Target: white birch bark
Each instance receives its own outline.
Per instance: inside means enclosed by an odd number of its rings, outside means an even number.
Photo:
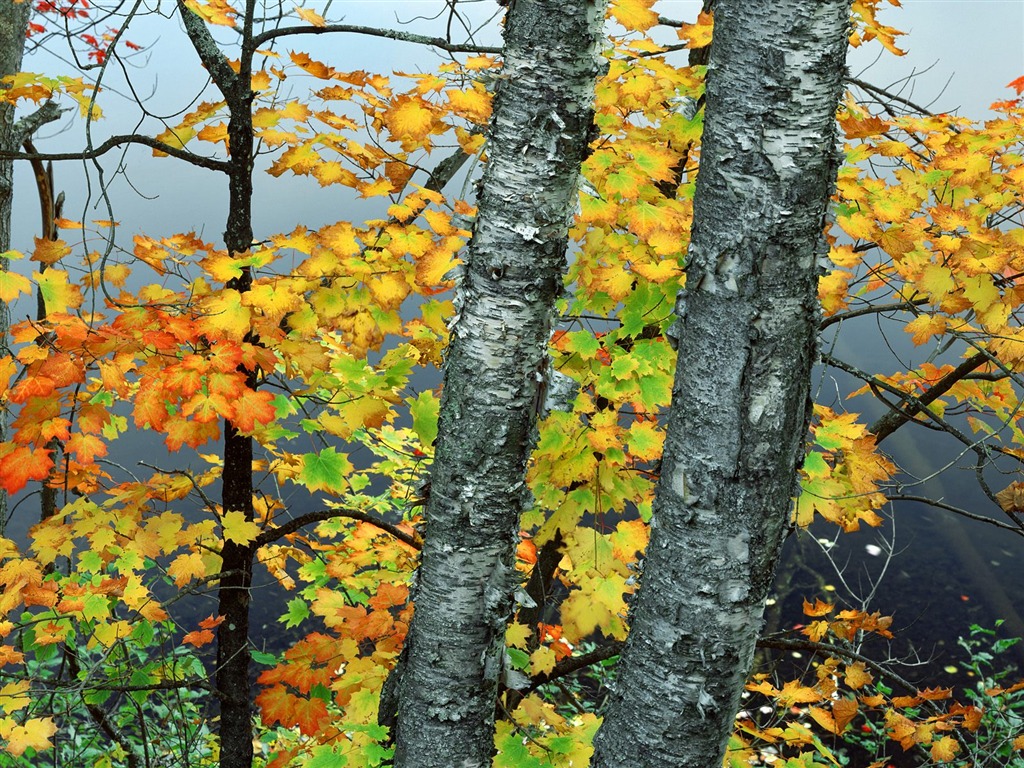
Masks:
[[[505,660],[504,634],[518,580],[514,565],[520,514],[525,499],[525,467],[533,445],[555,300],[563,288],[568,229],[576,204],[579,167],[587,148],[595,80],[602,67],[599,52],[605,9],[604,0],[512,0],[506,19],[504,59],[486,148],[488,159],[480,189],[477,218],[458,292],[458,307],[447,354],[436,455],[432,469],[424,546],[414,594],[415,609],[400,677],[395,767],[473,768],[491,765],[496,695]]]
[[[822,234],[826,209],[838,164],[834,117],[845,71],[850,0],[777,0],[771,3],[717,0],[707,85],[706,115],[685,288],[677,302],[679,353],[660,480],[641,589],[631,615],[631,632],[619,665],[619,677],[595,745],[594,768],[713,768],[720,767],[762,623],[764,602],[789,518],[807,426],[810,372],[816,353],[818,265],[827,252]]]

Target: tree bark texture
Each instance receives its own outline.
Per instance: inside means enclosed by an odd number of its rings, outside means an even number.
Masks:
[[[27,27],[31,11],[31,4],[26,0],[0,0],[0,79],[20,72],[25,44]],[[13,185],[13,159],[0,157],[0,253],[11,248],[11,228]],[[14,107],[5,103],[0,103],[0,148],[5,152],[16,152],[23,138],[14,129]],[[4,330],[6,334],[6,315]]]
[[[26,0],[0,0],[0,78],[15,74],[20,71],[24,51],[27,28],[31,12],[31,4]],[[13,162],[10,158],[0,157],[0,253],[10,250],[12,233],[13,175]],[[16,152],[23,138],[14,126],[14,106],[2,103],[0,107],[0,152]],[[5,303],[0,302],[0,353],[8,348],[9,310]],[[2,535],[7,517],[7,497],[5,492],[0,491],[0,535]],[[5,411],[0,414],[0,442],[8,440],[8,419]],[[0,258],[0,272],[9,269],[9,259]]]
[[[797,489],[795,469],[803,451],[809,413],[809,386],[818,317],[817,279],[827,248],[821,233],[838,163],[834,117],[843,84],[850,0],[778,0],[770,4],[717,0],[707,83],[706,116],[685,285],[677,301],[678,360],[663,459],[641,589],[631,613],[631,632],[619,666],[618,681],[595,745],[594,768],[662,766],[705,768],[720,767],[761,626],[764,604]]]
[[[250,768],[253,761],[253,708],[249,673],[251,656],[249,645],[252,574],[255,546],[225,540],[222,547],[221,579],[218,590],[218,614],[225,620],[218,626],[217,645],[216,687],[220,705],[220,768]],[[252,62],[254,53],[253,30],[256,7],[256,0],[246,0],[241,21],[241,51],[236,73],[203,21],[178,0],[177,6],[190,41],[214,83],[223,96],[229,110],[228,137],[229,156],[228,169],[229,204],[224,241],[230,255],[241,257],[249,252],[254,238],[252,221],[254,146],[252,115],[253,93],[251,89]],[[224,422],[222,504],[224,512],[241,511],[248,522],[254,520],[252,469],[254,439],[239,432],[229,420]],[[239,275],[224,286],[244,294],[252,287],[251,270],[246,266]],[[242,367],[247,387],[255,390],[258,381],[255,372]],[[251,343],[259,343],[251,331],[244,340]]]
[[[496,695],[505,660],[504,635],[518,578],[513,564],[521,511],[527,500],[525,469],[535,438],[555,298],[562,292],[568,228],[575,208],[579,168],[587,150],[595,80],[604,67],[598,55],[606,4],[587,0],[514,0],[506,17],[504,63],[496,96],[474,231],[457,291],[458,302],[448,350],[424,546],[414,594],[415,610],[400,678],[395,767],[473,768],[491,765]]]

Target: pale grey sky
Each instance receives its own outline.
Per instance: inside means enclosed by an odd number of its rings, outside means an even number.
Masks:
[[[909,55],[897,59],[875,43],[851,51],[850,71],[878,85],[902,88],[902,93],[939,111],[954,110],[979,119],[987,116],[987,104],[1010,95],[1004,84],[1024,74],[1024,0],[904,0],[903,8],[886,8],[881,14],[886,23],[909,32],[902,42]],[[171,158],[154,159],[145,147],[127,149],[126,177],[115,179],[109,188],[126,243],[135,230],[162,235],[195,229],[211,240],[219,239],[226,213],[226,182],[220,174],[193,169]],[[168,114],[187,107],[201,89],[205,76],[177,21],[154,13],[134,19],[125,37],[147,48],[134,62],[143,68],[128,71],[151,111]],[[257,237],[302,225],[315,226],[341,219],[359,219],[380,215],[381,202],[357,200],[346,188],[321,188],[311,179],[257,175]],[[434,68],[441,59],[437,52],[416,45],[354,35],[284,39],[278,49],[304,50],[341,70],[416,71]],[[407,2],[336,0],[330,4],[331,15],[342,12],[346,23],[409,29],[425,34],[442,34],[447,21],[442,0]],[[110,134],[134,131],[140,117],[140,108],[113,92],[128,93],[122,73],[111,67],[105,78],[110,91],[102,99],[107,117],[93,127],[97,143]],[[22,166],[18,172],[15,243],[27,249],[39,224],[29,168]],[[101,210],[83,211],[87,193],[81,163],[60,163],[56,170],[57,186],[67,192],[66,217],[107,218]],[[481,44],[497,45],[499,6],[491,0],[462,4]],[[37,144],[45,150],[70,150],[81,146],[81,126],[75,126],[60,134],[53,126],[43,130]],[[691,21],[701,5],[693,0],[665,0],[654,7],[662,15]],[[26,69],[51,73],[67,67],[43,51],[27,59]],[[109,177],[118,164],[113,152],[102,161]],[[149,4],[167,14],[174,5],[152,0]],[[159,125],[150,120],[143,128],[158,133]],[[322,11],[327,4],[322,0],[306,5]],[[208,87],[202,98],[215,99],[214,89]],[[300,95],[306,84],[296,78],[296,93]],[[229,41],[231,33],[221,30],[220,37]],[[97,176],[91,171],[94,196]]]

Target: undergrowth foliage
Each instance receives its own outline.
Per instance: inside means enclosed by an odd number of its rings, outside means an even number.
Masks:
[[[405,636],[438,410],[437,391],[412,387],[414,373],[440,368],[452,324],[459,255],[473,231],[472,170],[461,190],[446,185],[459,170],[487,161],[485,130],[501,59],[488,52],[461,54],[425,74],[343,71],[300,50],[260,48],[251,74],[251,129],[272,177],[294,174],[385,203],[380,219],[257,233],[251,249],[235,253],[192,232],[111,242],[112,222],[57,220],[58,236],[3,255],[15,264],[0,276],[0,300],[11,303],[38,291],[45,313],[12,326],[9,353],[0,358],[0,390],[12,418],[10,441],[0,444],[0,487],[14,495],[45,484],[58,492],[59,512],[33,526],[27,543],[0,540],[0,735],[11,765],[32,764],[54,749],[60,765],[214,765],[219,749],[209,701],[215,688],[208,651],[223,621],[202,598],[222,580],[225,544],[251,548],[260,567],[292,595],[279,609],[281,624],[304,635],[280,655],[248,649],[257,664],[260,766],[385,765],[391,752],[377,705]],[[574,382],[567,410],[545,410],[528,478],[534,501],[523,513],[518,561],[525,588],[507,635],[509,666],[496,736],[497,766],[585,766],[600,719],[596,683],[572,678],[585,661],[608,664],[628,630],[628,601],[639,579],[675,356],[667,332],[684,271],[700,145],[704,64],[682,65],[676,48],[700,51],[711,41],[711,16],[685,23],[659,17],[652,0],[612,3],[607,72],[598,85],[594,137],[572,234],[576,247],[550,348],[553,368]],[[993,105],[999,116],[982,125],[948,115],[885,116],[850,97],[838,116],[847,143],[828,235],[833,248],[819,288],[827,324],[883,304],[901,312],[915,344],[953,340],[974,364],[930,362],[893,375],[864,374],[866,391],[887,395],[906,421],[927,420],[956,432],[945,411],[966,411],[991,450],[1022,458],[1017,374],[1024,362],[1021,322],[1024,231],[1020,225],[1024,112],[1019,98]],[[864,742],[862,721],[876,737],[954,764],[979,743],[1004,757],[1019,744],[975,736],[1016,728],[1017,690],[997,680],[955,704],[946,688],[894,692],[884,670],[853,650],[866,635],[889,638],[889,618],[815,600],[799,639],[820,656],[808,680],[752,677],[750,693],[773,704],[770,721],[740,712],[727,764],[835,765],[824,735]],[[819,516],[849,531],[878,524],[896,468],[857,414],[817,406],[793,521],[805,527]],[[203,101],[146,141],[155,154],[227,163],[229,119],[226,101]],[[104,94],[77,75],[24,74],[7,81],[2,98],[27,110],[50,99],[76,103],[89,121],[100,120]],[[217,499],[226,427],[255,441],[252,512],[225,510]],[[120,437],[150,432],[174,454],[174,466],[123,467],[109,460]],[[876,20],[877,2],[854,2],[854,46],[876,39],[896,54],[896,31]],[[210,26],[237,26],[241,12],[225,0],[183,3]],[[203,605],[194,624],[170,618],[179,600]],[[998,502],[1014,521],[1024,509],[1013,484]],[[315,10],[299,8],[296,20],[314,30],[329,25]],[[991,677],[989,662],[968,639],[975,675]],[[117,53],[98,42],[88,55],[101,65]]]

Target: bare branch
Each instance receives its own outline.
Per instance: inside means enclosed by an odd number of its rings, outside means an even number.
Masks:
[[[878,444],[904,424],[913,419],[915,415],[921,412],[921,408],[933,402],[947,392],[967,375],[988,362],[990,356],[983,352],[979,352],[964,361],[934,384],[923,394],[914,398],[914,402],[901,410],[892,410],[877,419],[868,429],[875,435],[875,443]]]
[[[862,663],[874,672],[895,682],[909,692],[915,694],[919,691],[918,687],[884,666],[854,651],[832,644],[802,640],[778,638],[762,638],[756,642],[757,648],[767,648],[779,650],[804,650],[816,653],[836,655]]]
[[[140,144],[154,149],[196,166],[227,173],[229,166],[227,162],[197,155],[185,150],[171,146],[156,139],[135,134],[112,136],[98,146],[81,152],[58,153],[25,153],[0,151],[0,156],[18,160],[31,160],[36,159],[44,161],[87,160],[98,158],[112,149],[128,144]]]
[[[226,98],[235,87],[237,82],[237,75],[230,66],[226,58],[203,21],[184,4],[184,0],[177,0],[178,9],[187,34],[200,59],[218,88]]]
[[[860,309],[839,313],[824,319],[819,325],[819,329],[823,330],[831,325],[862,316],[872,314],[882,314],[905,310],[909,311],[915,307],[929,303],[929,299],[922,298],[910,301],[866,306]]]
[[[453,44],[442,38],[421,35],[404,31],[376,28],[358,25],[330,24],[322,27],[304,26],[286,27],[268,30],[253,37],[252,47],[258,48],[268,41],[280,37],[296,35],[317,35],[335,32],[367,35],[423,45],[438,48],[450,53],[476,53],[501,54],[503,49],[499,47],[495,47],[459,44]]]
[[[258,548],[278,540],[310,524],[341,517],[358,520],[375,526],[388,533],[414,549],[419,550],[422,545],[417,536],[411,535],[397,526],[374,515],[356,510],[340,509],[324,510],[305,514],[288,521],[280,526],[263,532],[250,543],[253,548]]]
[[[41,126],[57,120],[68,109],[61,109],[54,101],[47,101],[32,113],[23,117],[16,122],[13,129],[15,138],[13,145],[17,145],[22,143],[33,135]]]
[[[1024,535],[1024,531],[1021,527],[1008,524],[992,518],[986,517],[938,500],[927,497],[908,494],[886,494],[886,500],[891,501],[906,501],[922,503],[942,510],[949,511],[961,516],[1008,530],[1019,535]]]

